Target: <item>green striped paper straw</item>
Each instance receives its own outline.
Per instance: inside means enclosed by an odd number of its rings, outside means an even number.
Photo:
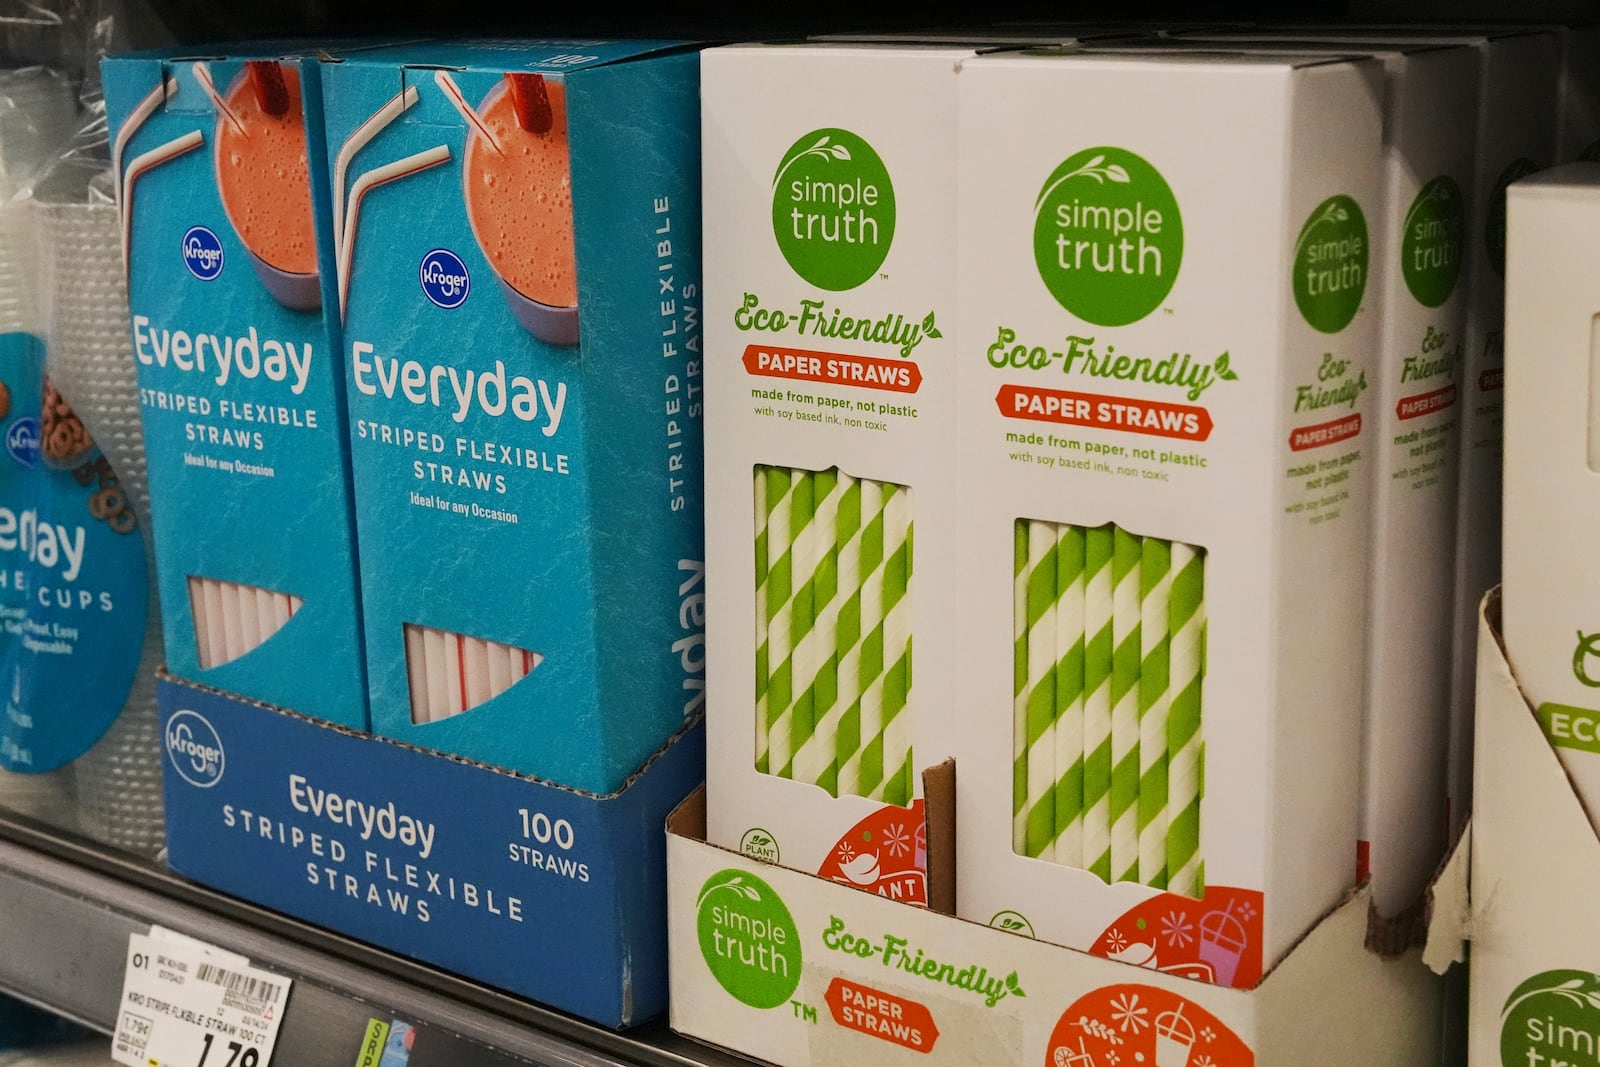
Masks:
[[[810,587],[813,618],[810,630],[797,639],[793,656],[796,709],[793,720],[794,778],[821,785],[836,761],[831,735],[825,748],[817,728],[825,720],[837,697],[837,623],[839,607],[839,512],[850,480],[833,468],[812,475],[816,506],[812,520],[800,536],[807,542],[801,555],[816,562],[810,574],[801,578]]]
[[[1054,846],[1054,861],[1073,867],[1084,867],[1083,826],[1084,780],[1084,605],[1085,534],[1081,527],[1065,524],[1059,528],[1056,547],[1055,749],[1055,771],[1054,796],[1056,835]]]
[[[819,696],[816,727],[810,740],[806,761],[815,771],[808,778],[835,796],[839,795],[840,735],[848,713],[859,703],[859,671],[851,667],[847,653],[859,644],[862,579],[861,567],[864,529],[861,522],[860,482],[841,472],[839,478],[837,517],[835,524],[837,547],[837,591],[831,602],[825,626],[828,639],[825,648],[828,657],[818,677],[832,686],[831,697],[825,704]]]
[[[755,529],[755,626],[756,630],[755,693],[755,760],[758,773],[767,773],[767,661],[768,619],[766,613],[766,601],[769,569],[768,552],[768,520],[770,509],[767,498],[767,467],[757,464],[753,474]]]
[[[1085,577],[1084,742],[1084,817],[1083,844],[1085,868],[1107,882],[1111,881],[1111,792],[1113,771],[1111,678],[1113,666],[1113,588],[1112,561],[1115,539],[1110,525],[1085,530]]]
[[[909,588],[912,569],[913,528],[910,495],[905,487],[890,485],[885,489],[885,619],[883,633],[884,679],[883,787],[873,798],[901,806],[910,805],[914,791],[910,702],[912,639]]]
[[[1172,588],[1171,543],[1158,538],[1144,537],[1140,571],[1141,601],[1141,663],[1139,685],[1139,782],[1138,791],[1139,879],[1144,885],[1163,889],[1167,887],[1168,787],[1168,761],[1167,734],[1170,704],[1169,675],[1169,603]]]
[[[1056,531],[1054,524],[1033,520],[1028,523],[1028,571],[1026,592],[1028,638],[1027,753],[1027,855],[1053,861],[1056,830],[1054,791],[1056,779],[1055,754],[1055,671],[1056,633],[1055,602],[1057,598]]]
[[[842,717],[835,744],[840,769],[838,783],[839,794],[865,796],[882,781],[883,770],[881,741],[870,743],[882,733],[882,689],[872,683],[882,677],[882,625],[884,614],[884,524],[882,483],[862,478],[858,483],[861,524],[859,571],[861,586],[855,614],[858,637],[841,661],[841,675],[852,688],[855,698]]]
[[[1138,805],[1139,785],[1139,685],[1141,642],[1140,567],[1142,555],[1142,539],[1118,527],[1114,532],[1113,586],[1112,751],[1113,766],[1110,809],[1112,846],[1112,877],[1114,881],[1139,881]]]
[[[811,555],[816,549],[815,540],[802,536],[814,514],[814,477],[809,471],[790,471],[794,485],[790,500],[788,521],[791,586],[788,598],[777,609],[785,618],[786,630],[785,655],[774,672],[774,681],[769,687],[769,761],[771,772],[783,777],[793,777],[793,748],[796,688],[793,684],[793,648],[810,630],[814,618],[812,592],[807,578],[816,567]],[[780,677],[783,700],[778,701]],[[769,629],[769,643],[773,643],[774,633]]]
[[[1013,725],[1014,754],[1013,780],[1013,848],[1018,855],[1028,856],[1027,825],[1028,801],[1028,642],[1029,638],[1027,605],[1029,529],[1027,521],[1018,519],[1014,524],[1013,625],[1014,644]]]
[[[787,468],[758,468],[765,483],[765,499],[761,509],[767,517],[765,529],[765,553],[768,564],[764,589],[757,591],[763,614],[764,639],[757,647],[757,705],[761,715],[757,728],[757,769],[764,773],[778,773],[786,757],[785,746],[781,745],[777,760],[772,758],[772,728],[787,704],[791,690],[788,664],[789,648],[789,615],[784,609],[791,591],[790,517],[797,480]]]
[[[1194,898],[1204,895],[1203,859],[1200,853],[1200,804],[1203,791],[1202,688],[1204,665],[1204,555],[1193,547],[1174,542],[1171,556],[1172,588],[1169,606],[1171,703],[1167,732],[1169,759],[1168,784],[1168,808],[1171,819],[1167,837],[1168,890]]]

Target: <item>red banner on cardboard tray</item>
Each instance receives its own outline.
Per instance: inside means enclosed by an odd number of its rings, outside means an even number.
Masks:
[[[913,1051],[927,1053],[931,1051],[939,1034],[929,1009],[921,1003],[854,982],[842,977],[834,977],[826,991],[825,998],[835,1022],[840,1026],[873,1036]]]

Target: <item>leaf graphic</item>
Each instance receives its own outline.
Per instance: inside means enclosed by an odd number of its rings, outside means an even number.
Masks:
[[[1106,168],[1106,173],[1110,180],[1119,183],[1130,183],[1131,179],[1126,170],[1121,165],[1113,164]]]
[[[1105,161],[1105,156],[1102,154],[1096,156],[1083,165],[1082,169],[1086,170],[1100,167]]]
[[[752,886],[741,886],[739,888],[741,893],[749,900],[759,902],[761,898],[759,892]]]
[[[846,146],[841,144],[836,144],[830,147],[830,150],[835,159],[848,161],[852,158]]]
[[[924,332],[927,337],[931,339],[938,339],[942,337],[942,333],[935,327],[929,327]]]
[[[1338,207],[1333,214],[1333,217],[1338,221],[1347,221],[1349,217],[1347,210],[1342,207]]]
[[[1005,978],[1005,986],[1010,995],[1022,998],[1026,998],[1026,994],[1020,986],[1018,979],[1017,972],[1013,971]]]
[[[922,323],[922,327],[925,332],[933,329],[935,321],[935,313],[930,311],[925,317]]]
[[[1225,377],[1229,374],[1230,356],[1229,352],[1224,352],[1217,357],[1214,365],[1216,370],[1219,375]]]
[[[828,145],[830,140],[828,134],[823,134],[814,144],[807,149],[807,152],[815,151]]]
[[[1016,930],[1022,928],[1022,924],[1019,920],[1008,918],[1002,921],[1002,928],[1008,930]]]

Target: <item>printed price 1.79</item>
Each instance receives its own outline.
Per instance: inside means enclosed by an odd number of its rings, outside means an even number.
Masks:
[[[227,1046],[228,1054],[224,1063],[221,1056],[222,1049],[217,1049],[218,1055],[216,1059],[210,1059],[213,1049],[214,1035],[208,1032],[203,1035],[203,1045],[200,1057],[195,1067],[242,1067],[258,1067],[259,1053],[254,1046],[244,1045],[237,1041],[228,1041]]]

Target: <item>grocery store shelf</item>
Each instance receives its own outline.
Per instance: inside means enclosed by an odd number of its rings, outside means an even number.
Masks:
[[[230,898],[187,881],[158,866],[0,814],[0,989],[109,1035],[115,1022],[129,935],[158,924],[249,957],[256,966],[295,979],[273,1061],[298,1067],[351,1067],[370,1018],[405,1020],[418,1028],[411,1067],[512,1067],[521,1063],[553,1067],[615,1067],[620,1064],[735,1067],[750,1063],[676,1036],[661,1021],[620,1035],[417,963]],[[559,961],[556,966],[582,966],[581,961]]]

